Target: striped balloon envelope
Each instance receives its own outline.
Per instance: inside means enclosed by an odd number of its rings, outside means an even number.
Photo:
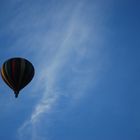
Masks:
[[[12,89],[13,89],[14,93],[15,93],[15,97],[18,97],[19,91],[25,87],[32,79],[34,76],[35,71],[33,66],[32,63],[27,60],[23,58],[11,58],[4,62],[4,64],[2,66],[1,70],[1,74],[2,78],[8,86]]]

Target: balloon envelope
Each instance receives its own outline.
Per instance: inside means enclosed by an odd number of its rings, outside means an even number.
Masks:
[[[33,66],[32,63],[27,60],[23,58],[12,58],[4,62],[3,67],[2,65],[1,72],[2,78],[8,86],[12,89],[13,89],[14,93],[15,93],[15,97],[18,97],[19,91],[25,87],[32,79],[34,75],[35,71]]]

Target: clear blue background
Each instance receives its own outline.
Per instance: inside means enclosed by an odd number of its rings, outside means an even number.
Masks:
[[[2,66],[3,62],[9,58],[14,57],[23,57],[32,62],[36,70],[35,76],[31,83],[25,88],[21,92],[18,99],[14,98],[13,92],[0,78],[0,139],[5,140],[96,140],[140,140],[140,2],[136,0],[73,0],[69,1],[65,0],[13,0],[0,0],[0,65]]]

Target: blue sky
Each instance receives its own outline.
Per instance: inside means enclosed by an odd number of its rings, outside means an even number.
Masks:
[[[35,67],[36,73],[34,78],[30,84],[20,92],[19,99],[15,99],[13,93],[1,79],[0,84],[0,139],[5,140],[23,140],[27,139],[32,140],[140,140],[140,82],[140,43],[139,39],[140,33],[140,17],[139,19],[140,12],[139,8],[140,2],[136,0],[74,0],[69,1],[65,0],[23,0],[0,0],[0,66],[7,59],[13,57],[23,57],[31,61]]]

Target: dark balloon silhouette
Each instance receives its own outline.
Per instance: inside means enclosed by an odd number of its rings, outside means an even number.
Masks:
[[[20,90],[24,88],[32,79],[34,75],[35,71],[33,66],[32,63],[27,60],[23,58],[12,58],[4,62],[3,67],[2,65],[1,72],[2,78],[8,86],[12,89],[13,89],[14,93],[15,93],[15,97],[17,98]]]

